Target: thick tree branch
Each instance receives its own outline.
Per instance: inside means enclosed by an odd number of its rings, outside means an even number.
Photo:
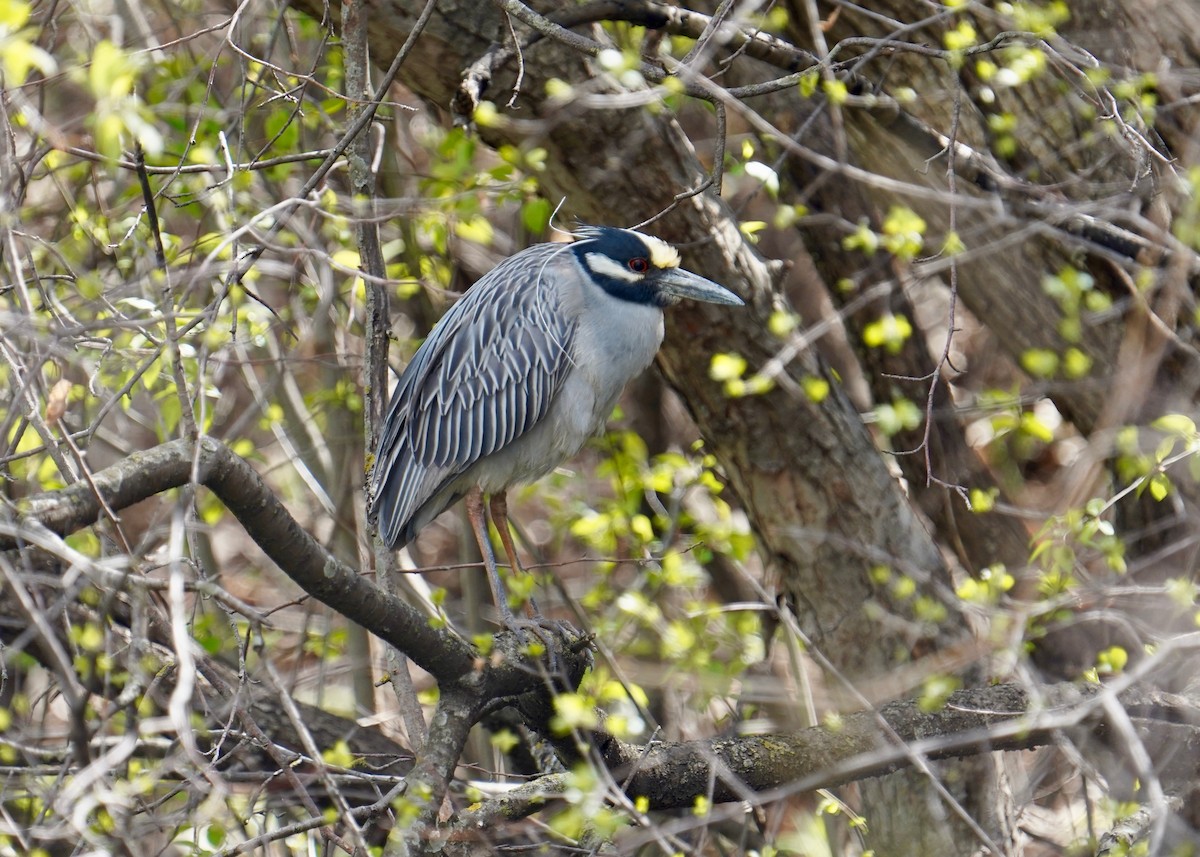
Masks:
[[[201,437],[194,445],[188,440],[176,440],[133,455],[94,475],[95,492],[85,483],[18,501],[16,513],[20,521],[35,521],[61,536],[95,523],[104,505],[117,511],[168,490],[195,483],[205,485],[221,499],[265,553],[304,590],[333,609],[357,621],[388,642],[407,652],[416,663],[440,681],[452,681],[475,672],[479,656],[472,646],[450,631],[432,627],[428,618],[409,605],[385,593],[345,563],[333,556],[303,530],[249,464],[212,437]],[[19,542],[11,536],[0,536],[0,550],[16,548]]]
[[[621,21],[697,40],[710,28],[713,19],[709,15],[682,7],[653,2],[639,2],[635,0],[595,0],[582,5],[558,11],[548,16],[548,20],[565,28],[602,21]],[[716,39],[719,44],[786,71],[796,71],[817,65],[819,61],[815,55],[766,32],[722,21],[717,28]]]
[[[302,589],[336,611],[357,622],[402,651],[440,682],[470,686],[483,697],[494,699],[542,689],[543,683],[535,664],[526,657],[521,636],[506,632],[497,636],[491,657],[485,661],[476,649],[450,630],[434,627],[427,617],[406,603],[387,594],[315,541],[296,521],[250,465],[213,437],[202,437],[194,443],[182,438],[133,455],[96,474],[91,486],[82,482],[63,490],[39,494],[17,502],[17,523],[37,524],[61,536],[95,523],[104,507],[118,511],[160,493],[190,484],[203,484],[221,499],[263,551]],[[588,654],[576,641],[567,641],[558,655],[564,668],[574,675]],[[35,526],[26,538],[0,533],[0,550],[12,549],[36,538]]]
[[[916,755],[931,760],[972,756],[999,750],[1027,750],[1061,741],[1065,731],[1082,729],[1102,742],[1111,738],[1100,704],[1111,688],[1066,683],[1039,688],[1036,693],[1016,684],[1001,685],[958,691],[937,711],[925,711],[919,701],[904,701],[840,717],[837,724],[815,727],[794,733],[641,745],[624,743],[599,733],[594,737],[607,765],[631,798],[648,798],[650,810],[691,809],[698,797],[707,796],[718,802],[741,801],[752,795],[762,802],[780,797],[780,789],[792,793],[829,788],[890,773],[909,766]],[[1166,751],[1159,755],[1157,774],[1166,781],[1186,782],[1194,779],[1200,763],[1200,706],[1190,699],[1154,691],[1127,689],[1117,696],[1146,736],[1159,735]],[[565,789],[559,777],[549,775],[461,813],[454,826],[465,833],[541,811]]]
[[[503,9],[534,28],[534,33],[523,40],[521,46],[495,44],[466,70],[456,101],[456,113],[467,118],[484,95],[496,71],[543,38],[556,39],[585,54],[593,55],[603,46],[571,32],[571,28],[603,21],[620,21],[695,39],[703,35],[713,22],[710,16],[680,7],[651,2],[633,2],[629,0],[599,0],[556,11],[542,18],[524,5],[506,0],[493,0]],[[760,30],[752,30],[731,24],[718,27],[717,40],[721,44],[789,72],[816,66],[819,61],[814,55]],[[790,75],[785,78],[758,84],[766,91],[794,86],[797,79]],[[658,82],[665,76],[662,68],[646,63],[641,69],[648,79]],[[701,90],[693,87],[688,90],[693,96],[708,98]]]
[[[715,739],[643,747],[610,741],[601,747],[605,761],[618,779],[628,776],[628,794],[648,797],[656,810],[692,807],[697,796],[711,794],[714,801],[744,800],[747,793],[762,793],[786,786],[792,791],[807,791],[880,776],[908,767],[916,755],[932,760],[976,755],[997,750],[1028,749],[1054,742],[1056,732],[1086,722],[1095,712],[1094,700],[1106,690],[1102,687],[1064,684],[1038,689],[1036,696],[1017,684],[958,691],[950,697],[945,706],[933,712],[923,710],[920,701],[902,701],[839,718],[836,726],[820,726],[789,734]],[[1178,700],[1158,711],[1160,721],[1170,721],[1178,714]],[[1147,703],[1148,695],[1131,691],[1127,701]],[[1194,705],[1182,703],[1194,720],[1198,712]],[[1093,722],[1097,735],[1104,735],[1103,723]]]

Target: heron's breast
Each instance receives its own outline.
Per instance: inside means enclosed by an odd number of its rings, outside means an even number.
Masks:
[[[514,442],[479,462],[473,472],[485,492],[500,490],[511,484],[536,480],[578,452],[587,441],[602,430],[626,384],[646,368],[652,360],[662,340],[663,324],[661,309],[640,305],[625,305],[611,327],[596,323],[583,323],[577,331],[571,355],[572,365],[542,420]]]

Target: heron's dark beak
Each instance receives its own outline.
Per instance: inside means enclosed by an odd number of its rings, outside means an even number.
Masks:
[[[673,268],[660,271],[654,279],[661,291],[673,297],[691,299],[716,304],[736,306],[744,306],[744,301],[726,288],[700,276],[678,268]]]

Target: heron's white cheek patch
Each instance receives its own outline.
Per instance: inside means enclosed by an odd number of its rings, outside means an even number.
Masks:
[[[634,283],[642,280],[642,275],[636,273],[605,255],[598,253],[585,253],[586,263],[591,271],[597,274],[630,283]]]

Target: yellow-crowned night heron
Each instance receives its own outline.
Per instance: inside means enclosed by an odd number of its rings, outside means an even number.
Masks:
[[[587,227],[572,244],[537,244],[507,259],[483,277],[446,313],[406,367],[392,396],[381,432],[370,488],[370,513],[385,544],[399,549],[449,506],[465,495],[469,517],[487,567],[494,598],[507,623],[512,621],[488,537],[483,496],[491,495],[491,514],[514,570],[519,567],[507,521],[506,488],[542,477],[575,453],[602,428],[625,384],[650,364],[663,338],[663,308],[683,298],[739,306],[743,301],[723,287],[679,268],[680,255],[666,242],[631,230]]]

